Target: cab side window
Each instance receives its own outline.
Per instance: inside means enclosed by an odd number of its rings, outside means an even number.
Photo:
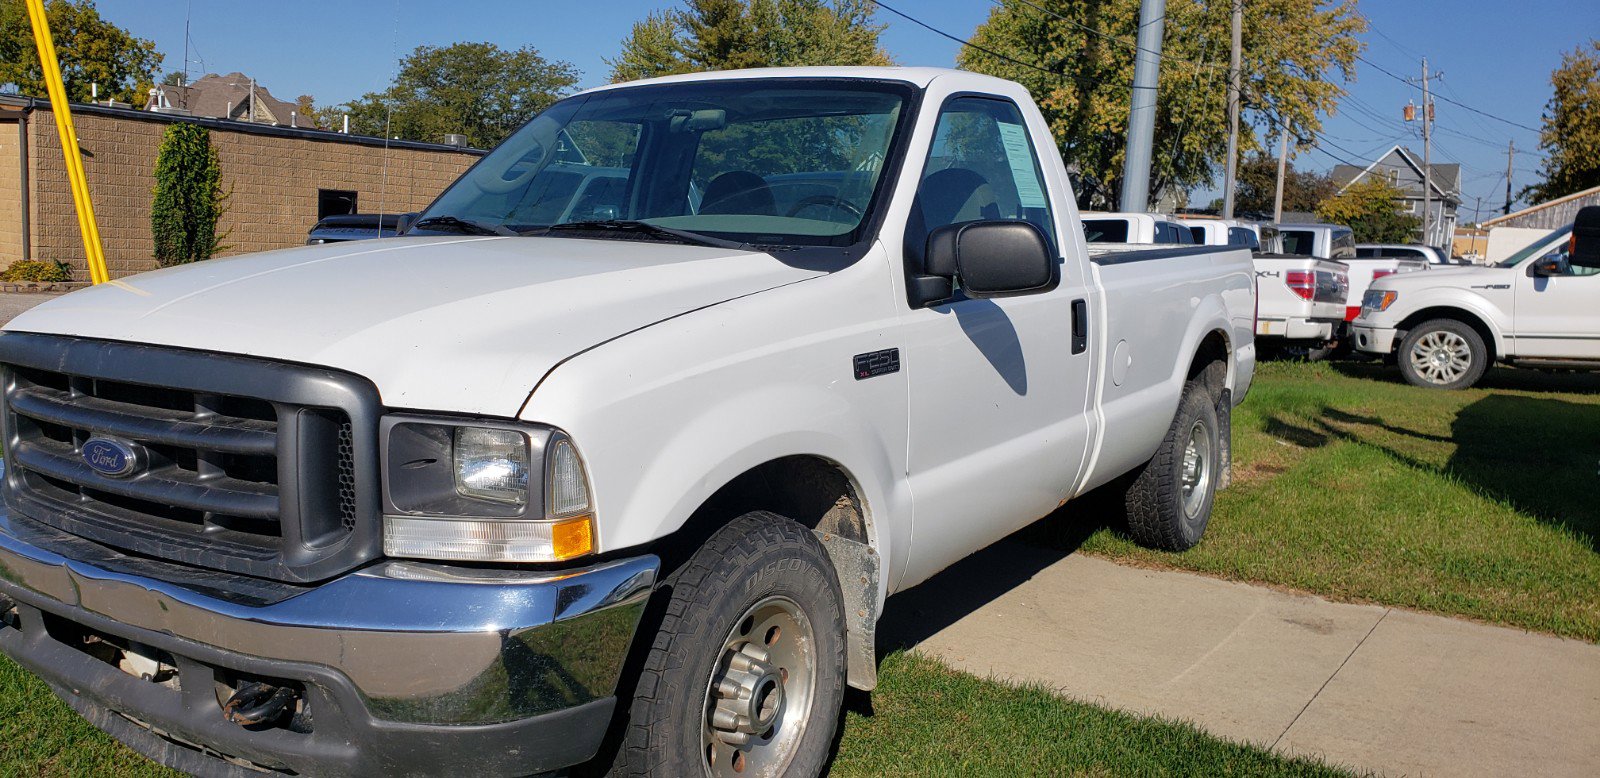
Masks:
[[[937,119],[931,151],[919,185],[905,233],[904,253],[910,272],[921,272],[928,235],[938,227],[978,220],[1023,220],[1038,226],[1053,247],[1056,239],[1053,218],[1040,166],[1020,110],[1010,101],[964,96],[950,101],[942,108]]]

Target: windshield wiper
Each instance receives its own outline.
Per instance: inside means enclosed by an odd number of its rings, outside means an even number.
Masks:
[[[517,236],[521,234],[502,225],[451,216],[435,216],[422,219],[413,225],[413,229],[433,230],[466,234],[488,235]]]
[[[742,249],[749,249],[748,245],[740,242],[725,240],[693,232],[666,227],[639,220],[592,220],[554,224],[535,234],[548,234],[562,232],[588,232],[600,237],[613,236],[642,237],[710,247]]]

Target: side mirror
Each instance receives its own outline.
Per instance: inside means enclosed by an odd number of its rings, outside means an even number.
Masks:
[[[1572,266],[1588,268],[1600,268],[1600,206],[1593,205],[1581,208],[1575,218],[1568,260]]]
[[[938,279],[958,279],[965,294],[972,298],[996,298],[1046,292],[1055,288],[1061,279],[1059,265],[1044,234],[1033,224],[1021,221],[978,221],[944,226],[933,231],[928,238],[925,273]]]
[[[1536,259],[1528,264],[1527,275],[1532,278],[1543,278],[1567,275],[1560,258],[1547,256]]]
[[[400,214],[396,223],[396,236],[403,235],[411,229],[419,218],[420,214],[415,212]]]

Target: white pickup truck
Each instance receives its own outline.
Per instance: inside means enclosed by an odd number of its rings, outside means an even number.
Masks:
[[[1281,242],[1275,225],[1237,219],[1201,218],[1187,218],[1177,220],[1190,231],[1197,245],[1242,245],[1259,252],[1278,253],[1282,251]]]
[[[1265,357],[1269,351],[1278,355],[1318,360],[1331,355],[1345,319],[1349,285],[1347,265],[1337,261],[1281,253],[1281,240],[1274,226],[1232,219],[1181,219],[1201,245],[1244,245],[1252,250],[1257,286],[1257,353]]]
[[[1372,281],[1392,275],[1430,269],[1427,260],[1418,258],[1384,257],[1358,258],[1353,232],[1349,227],[1330,224],[1304,223],[1278,225],[1285,253],[1339,261],[1347,266],[1348,294],[1344,319],[1346,323],[1353,321],[1360,312],[1360,302]],[[1339,336],[1344,337],[1346,328],[1341,326]]]
[[[1331,353],[1333,343],[1339,339],[1345,320],[1349,289],[1348,267],[1343,262],[1294,255],[1257,253],[1252,255],[1257,284],[1257,342],[1259,348],[1315,360],[1325,358]]]
[[[1254,374],[1252,270],[1245,250],[1183,247],[1088,256],[1068,178],[1047,124],[1019,84],[941,69],[806,68],[689,75],[590,90],[552,105],[449,187],[403,237],[304,247],[156,271],[68,295],[17,317],[0,337],[6,465],[0,527],[0,649],[43,678],[83,716],[156,761],[199,774],[523,776],[595,760],[619,775],[817,775],[826,765],[845,686],[875,686],[874,628],[885,599],[1101,485],[1118,491],[1133,538],[1172,551],[1196,544],[1229,472],[1229,418]]]
[[[1083,229],[1090,244],[1175,245],[1193,245],[1197,243],[1191,230],[1185,225],[1163,214],[1139,212],[1087,212],[1082,215]]]
[[[1357,350],[1396,357],[1402,374],[1412,385],[1456,390],[1474,385],[1495,360],[1522,367],[1600,370],[1600,205],[1581,208],[1573,225],[1555,231],[1494,266],[1460,268],[1384,278],[1368,290],[1352,330]]]

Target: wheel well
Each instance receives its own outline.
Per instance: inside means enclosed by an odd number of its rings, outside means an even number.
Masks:
[[[1410,330],[1427,321],[1439,319],[1447,319],[1460,322],[1474,329],[1482,339],[1489,353],[1488,358],[1490,365],[1497,358],[1493,331],[1489,327],[1480,317],[1463,309],[1450,307],[1434,307],[1422,309],[1410,315],[1398,325],[1397,330],[1399,334],[1395,346],[1398,352],[1399,343]]]
[[[1219,330],[1213,330],[1204,337],[1196,349],[1186,375],[1186,380],[1193,380],[1205,374],[1209,366],[1215,363],[1221,363],[1225,369],[1211,374],[1217,377],[1210,380],[1221,380],[1223,384],[1211,388],[1218,390],[1226,388],[1228,373],[1231,369],[1229,357],[1230,351],[1228,340],[1225,334]]]
[[[834,534],[848,540],[871,545],[870,528],[865,504],[849,475],[836,463],[818,456],[796,455],[772,460],[747,470],[719,489],[696,510],[682,528],[669,538],[669,556],[664,555],[664,561],[670,564],[678,558],[685,559],[718,529],[734,518],[754,510],[765,510],[780,514],[818,532]]]

